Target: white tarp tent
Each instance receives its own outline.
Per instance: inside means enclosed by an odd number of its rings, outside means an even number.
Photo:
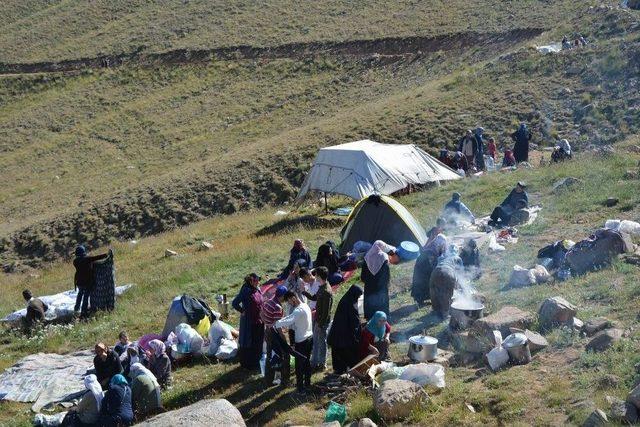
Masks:
[[[313,190],[328,193],[342,194],[358,200],[373,194],[389,195],[412,184],[421,184],[432,182],[457,179],[461,178],[458,174],[419,148],[411,144],[402,145],[390,144],[383,144],[368,140],[362,140],[321,149],[299,192],[297,200],[301,200],[308,192]]]

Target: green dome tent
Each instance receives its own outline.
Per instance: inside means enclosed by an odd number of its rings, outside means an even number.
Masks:
[[[421,246],[426,243],[427,237],[424,229],[408,210],[401,204],[393,198],[382,195],[372,195],[361,200],[354,208],[341,232],[341,251],[351,250],[355,242],[362,241],[372,243],[377,240],[382,240],[389,244],[397,246],[403,241],[411,241]]]

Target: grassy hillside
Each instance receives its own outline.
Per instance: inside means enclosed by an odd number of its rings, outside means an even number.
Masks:
[[[366,136],[384,142],[415,143],[433,151],[438,146],[453,146],[464,129],[480,124],[503,142],[519,121],[528,121],[535,131],[535,143],[550,144],[558,137],[566,137],[578,145],[610,143],[638,130],[638,97],[632,76],[639,70],[637,12],[594,9],[583,3],[565,18],[563,25],[534,39],[512,33],[496,34],[477,43],[471,38],[434,46],[432,51],[392,57],[373,55],[363,57],[322,55],[306,58],[224,61],[177,65],[127,66],[65,74],[5,76],[0,79],[0,143],[3,186],[0,190],[0,258],[5,266],[17,259],[33,265],[65,255],[77,240],[100,246],[112,240],[151,234],[206,217],[291,200],[317,148]],[[589,48],[548,56],[538,54],[531,46],[559,39],[562,34],[578,28],[595,42]]]
[[[636,167],[640,155],[628,152],[628,146],[640,144],[637,137],[616,146],[616,154],[607,156],[584,152],[577,160],[561,165],[492,174],[479,179],[468,179],[399,199],[426,227],[433,222],[452,191],[460,191],[474,213],[488,213],[518,179],[528,181],[532,201],[544,208],[534,225],[521,227],[519,244],[507,246],[507,252],[483,253],[484,276],[475,284],[488,298],[488,312],[493,312],[508,304],[534,312],[547,296],[561,295],[578,306],[578,317],[607,316],[629,332],[629,337],[609,351],[598,355],[584,353],[585,338],[556,331],[547,336],[552,346],[538,355],[531,364],[477,377],[475,367],[447,369],[447,388],[431,396],[433,400],[408,421],[426,425],[479,424],[579,424],[587,417],[591,403],[607,410],[604,395],[624,396],[639,376],[632,366],[639,361],[640,338],[637,327],[637,299],[640,295],[640,269],[620,262],[607,270],[567,281],[502,292],[513,264],[532,265],[539,247],[561,238],[579,240],[610,218],[640,219],[640,196],[637,191],[637,180],[625,179],[625,171]],[[212,300],[217,293],[237,293],[242,276],[251,271],[274,274],[286,261],[286,252],[293,238],[302,236],[314,249],[328,238],[336,239],[339,229],[302,226],[256,237],[257,232],[279,221],[274,208],[219,217],[143,240],[137,244],[115,243],[118,282],[136,282],[136,287],[119,300],[115,311],[71,328],[53,328],[29,340],[7,331],[0,336],[0,368],[9,366],[22,356],[39,351],[65,352],[90,347],[97,340],[115,341],[118,330],[127,329],[132,337],[161,330],[172,297],[185,292]],[[236,364],[195,364],[176,371],[176,386],[162,396],[167,407],[176,408],[205,397],[225,397],[236,405],[250,424],[281,425],[286,419],[301,424],[318,424],[322,419],[327,402],[321,395],[301,402],[290,395],[291,389],[263,389],[259,378],[241,376]],[[404,336],[427,327],[429,332],[436,335],[444,326],[430,323],[427,309],[414,310],[409,294],[412,264],[392,268],[392,310],[397,312],[394,330]],[[42,295],[71,288],[72,266],[63,262],[40,272],[41,276],[7,275],[0,309],[3,313],[20,306],[20,291],[27,286]],[[28,425],[30,417],[27,405],[0,403],[1,425]],[[376,417],[367,394],[360,392],[348,397],[350,418]],[[583,181],[571,191],[556,193],[551,185],[566,175]],[[406,354],[406,343],[393,343],[392,352],[397,359]],[[197,251],[199,241],[212,240],[215,247],[210,253]],[[611,196],[621,199],[615,208],[604,208],[602,201]],[[165,247],[176,250],[181,255],[168,259],[162,257]],[[478,412],[473,415],[463,404],[472,404]],[[314,211],[310,208],[292,217]],[[345,201],[334,200],[335,207]]]
[[[576,7],[575,2],[530,0],[507,2],[496,0],[441,0],[424,2],[411,0],[393,1],[364,1],[322,0],[304,4],[289,0],[256,1],[242,0],[232,2],[217,0],[122,1],[98,0],[87,3],[67,0],[35,1],[9,0],[3,3],[3,30],[0,35],[0,62],[24,62],[47,61],[134,52],[156,52],[181,48],[211,48],[241,45],[270,46],[294,42],[333,41],[387,37],[431,36],[471,30],[494,31],[527,26],[551,27]]]

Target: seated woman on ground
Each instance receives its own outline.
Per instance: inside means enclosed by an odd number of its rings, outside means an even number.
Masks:
[[[377,311],[362,330],[359,346],[359,356],[361,360],[370,355],[376,355],[380,361],[389,360],[388,350],[389,348],[391,327],[387,320],[387,315],[381,311]]]
[[[82,427],[95,425],[98,422],[104,395],[102,388],[95,375],[91,374],[84,377],[84,383],[87,392],[78,403],[76,408],[69,411],[63,420],[61,425],[64,427]]]
[[[139,421],[144,417],[158,413],[163,411],[161,400],[160,386],[156,378],[151,371],[146,368],[140,363],[134,363],[131,367],[131,385],[133,410],[137,420]]]
[[[124,376],[117,374],[110,379],[109,388],[106,392],[102,401],[99,420],[99,425],[102,427],[125,426],[133,425],[132,393],[127,381]]]
[[[159,340],[153,340],[148,343],[151,350],[147,352],[147,357],[149,360],[149,369],[157,379],[160,385],[163,389],[169,387],[171,384],[172,377],[171,372],[171,363],[166,351],[165,344]]]
[[[295,264],[302,260],[304,264],[301,266],[311,268],[311,258],[309,253],[302,239],[296,239],[290,252],[290,258],[288,264],[280,275],[279,279],[283,280],[287,278],[294,267]]]

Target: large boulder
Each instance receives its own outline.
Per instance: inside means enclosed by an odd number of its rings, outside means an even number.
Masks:
[[[586,346],[587,351],[601,352],[606,350],[622,338],[624,332],[620,329],[612,328],[597,333]]]
[[[593,318],[587,320],[584,326],[584,330],[587,336],[592,336],[597,333],[601,331],[610,327],[611,323],[607,318],[601,317]]]
[[[528,344],[531,352],[536,352],[545,348],[549,345],[547,339],[541,335],[535,332],[531,331],[527,329],[524,333],[528,340]]]
[[[239,426],[245,427],[246,425],[239,411],[227,399],[206,399],[185,407],[158,415],[147,420],[139,424],[141,426],[166,427],[233,427]]]
[[[510,334],[510,328],[526,329],[530,327],[534,321],[534,314],[524,311],[512,306],[505,306],[495,313],[482,318],[475,321],[472,326],[472,330],[477,332],[480,335],[493,337],[493,330],[499,330],[504,338]]]
[[[552,329],[554,327],[562,325],[566,325],[573,326],[573,319],[577,312],[577,308],[560,296],[545,299],[539,310],[539,322],[541,327],[546,330]]]
[[[604,426],[609,423],[606,415],[601,409],[595,409],[585,421],[582,425],[582,427],[599,427]]]
[[[611,404],[610,411],[611,418],[615,421],[622,423],[630,424],[634,424],[638,422],[638,413],[636,407],[632,404],[621,399],[615,397],[607,396],[606,400]]]
[[[627,401],[632,404],[636,407],[636,409],[640,410],[640,384],[638,384],[629,394],[627,398]]]
[[[389,380],[384,382],[374,395],[373,400],[375,409],[382,418],[387,421],[400,419],[408,417],[414,408],[424,404],[428,401],[428,396],[425,390],[417,384],[410,381],[402,380]]]

